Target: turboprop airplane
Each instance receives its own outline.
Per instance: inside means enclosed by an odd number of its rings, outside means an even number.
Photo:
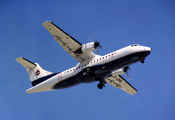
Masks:
[[[138,91],[134,87],[127,82],[121,75],[127,72],[131,64],[138,62],[144,63],[145,58],[151,53],[152,49],[149,47],[143,46],[136,44],[130,45],[126,47],[110,53],[102,56],[93,53],[94,50],[98,50],[98,47],[102,47],[98,41],[90,42],[86,44],[82,44],[68,34],[58,27],[53,23],[49,21],[45,21],[42,25],[52,34],[54,39],[64,48],[66,52],[76,59],[79,63],[74,67],[59,73],[53,73],[42,69],[38,63],[34,63],[22,57],[16,58],[16,59],[21,65],[25,67],[28,73],[30,79],[33,86],[30,89],[26,90],[26,93],[30,93],[60,89],[71,87],[77,85],[81,83],[88,83],[96,81],[100,81],[97,86],[100,90],[108,83],[115,87],[123,90],[131,95],[136,93]]]

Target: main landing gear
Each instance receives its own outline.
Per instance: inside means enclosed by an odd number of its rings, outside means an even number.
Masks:
[[[101,88],[105,87],[105,85],[106,81],[104,80],[99,80],[100,83],[97,84],[97,86],[99,89],[103,89]]]

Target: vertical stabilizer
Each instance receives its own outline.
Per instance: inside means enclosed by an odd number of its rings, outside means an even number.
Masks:
[[[35,63],[32,62],[22,57],[18,57],[20,58],[16,58],[15,60],[20,63],[23,67],[25,67],[27,71],[32,84],[34,86],[44,81],[45,79],[46,81],[47,76],[50,76],[54,75],[54,74],[48,71],[42,69],[39,64]]]

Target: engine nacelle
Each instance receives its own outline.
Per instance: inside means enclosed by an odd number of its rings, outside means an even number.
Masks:
[[[121,68],[121,69],[113,71],[111,74],[112,75],[121,75],[125,73],[123,68]]]
[[[90,42],[88,43],[83,45],[81,49],[81,51],[85,53],[86,52],[90,52],[95,50],[94,46],[94,42]]]

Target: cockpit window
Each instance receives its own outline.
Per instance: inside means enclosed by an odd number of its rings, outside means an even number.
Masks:
[[[131,47],[140,46],[139,44],[134,44],[132,45],[131,46]]]

